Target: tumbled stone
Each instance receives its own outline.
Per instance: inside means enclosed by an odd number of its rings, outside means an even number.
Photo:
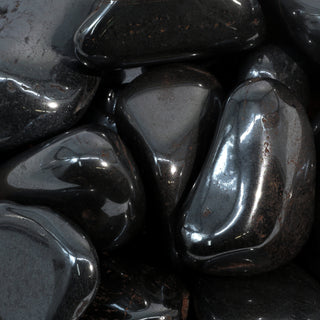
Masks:
[[[320,318],[320,287],[317,281],[300,269],[292,264],[272,272],[248,278],[201,277],[195,283],[193,292],[194,302],[198,320],[209,319],[215,319],[232,320],[236,319],[247,320],[259,319],[268,320],[278,320],[301,319],[316,320]]]
[[[123,90],[117,101],[115,116],[117,127],[120,135],[131,150],[141,170],[151,205],[152,210],[159,213],[169,228],[177,205],[181,199],[187,187],[195,179],[195,175],[199,170],[214,132],[221,108],[221,87],[213,76],[201,70],[182,65],[165,66],[147,72],[137,78]]]
[[[84,74],[74,54],[73,41],[74,32],[90,13],[95,0],[59,0],[55,1],[47,0],[2,0],[0,7],[0,93],[1,97],[0,106],[0,151],[15,148],[21,145],[41,139],[63,131],[75,124],[83,114],[90,102],[97,88],[98,78]]]
[[[129,152],[123,144],[117,134],[100,126],[86,126],[63,134],[43,144],[33,148],[11,159],[0,167],[0,198],[15,201],[23,204],[42,205],[47,206],[68,216],[79,224],[94,241],[97,246],[111,249],[120,246],[132,238],[142,225],[144,216],[144,194],[137,170]]]
[[[188,313],[189,299],[189,295],[180,282],[172,275],[147,265],[137,263],[132,260],[121,261],[108,258],[104,258],[101,262],[101,275],[102,279],[100,287],[95,300],[89,308],[82,319],[87,320],[120,319],[128,319],[143,320],[147,319],[160,320],[186,320]]]
[[[63,320],[78,319],[93,299],[97,289],[99,280],[98,263],[94,248],[83,234],[68,221],[49,209],[7,203],[1,202],[0,207],[0,285],[1,289],[0,302],[0,319],[7,320],[13,320],[30,319],[35,320],[52,319],[59,319]]]
[[[247,56],[241,67],[240,74],[240,81],[242,82],[246,80],[258,78],[265,78],[274,79],[279,81],[288,87],[291,91],[299,100],[303,105],[307,105],[309,98],[309,91],[308,78],[301,66],[302,62],[299,56],[295,57],[295,54],[291,48],[287,48],[283,49],[274,45],[266,45],[247,55]]]
[[[193,59],[215,53],[238,51],[250,48],[260,43],[264,28],[263,17],[259,3],[255,0],[221,0],[215,1],[205,0],[201,1],[193,0],[178,1],[174,0],[153,1],[137,0],[117,0],[113,1],[106,1],[84,22],[75,35],[75,43],[77,56],[84,64],[94,66],[128,67],[173,61]]]
[[[298,44],[300,48],[312,58],[316,62],[320,63],[320,57],[319,53],[320,51],[320,2],[315,0],[293,0],[289,1],[285,0],[277,0],[280,8],[281,16],[289,31],[293,40]]]
[[[313,218],[315,179],[315,150],[312,131],[307,116],[303,107],[284,85],[277,81],[271,80],[251,80],[239,86],[231,95],[227,101],[218,131],[205,164],[183,207],[178,228],[178,240],[181,259],[187,264],[208,273],[219,274],[246,274],[263,272],[274,269],[292,259],[299,251],[307,239]]]

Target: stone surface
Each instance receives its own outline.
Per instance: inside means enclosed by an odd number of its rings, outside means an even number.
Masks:
[[[290,260],[298,253],[308,236],[313,217],[315,182],[315,150],[312,131],[305,110],[284,85],[275,80],[251,80],[238,87],[231,95],[227,101],[217,134],[205,164],[183,207],[178,227],[178,242],[182,260],[189,265],[208,273],[219,274],[249,274],[262,272],[274,269]]]
[[[246,80],[258,78],[266,78],[278,80],[289,88],[296,96],[303,105],[307,105],[309,98],[309,91],[308,78],[301,66],[302,60],[298,57],[294,57],[294,50],[291,48],[287,48],[283,49],[274,45],[266,45],[247,55],[245,60],[241,67],[239,80],[242,82]]]
[[[95,251],[84,235],[69,222],[49,209],[17,205],[13,203],[0,203],[0,285],[1,289],[0,302],[0,319],[7,320],[19,320],[24,319],[41,320],[45,319],[52,320],[63,320],[78,319],[93,299],[98,286],[99,278],[98,263]]]
[[[86,126],[63,134],[12,159],[0,167],[0,198],[18,202],[23,204],[44,205],[64,214],[80,224],[97,246],[112,249],[128,241],[136,233],[143,223],[144,213],[144,192],[134,163],[128,151],[116,133],[99,126]]]
[[[284,0],[278,0],[278,6],[280,6],[281,17],[285,22],[288,29],[292,37],[301,49],[311,57],[316,62],[320,63],[320,2],[316,0],[294,0],[290,1]]]
[[[186,189],[194,180],[201,166],[213,135],[221,108],[221,89],[215,78],[208,73],[192,67],[181,65],[174,65],[166,67],[161,67],[145,73],[136,79],[124,89],[118,99],[115,114],[116,122],[120,135],[131,149],[134,157],[141,169],[151,206],[151,210],[160,214],[166,225],[171,224],[170,219],[174,219],[174,212]]]
[[[125,261],[114,260],[109,258],[104,258],[101,263],[101,267],[102,281],[96,298],[85,314],[83,320],[123,319],[142,320],[148,319],[157,320],[185,320],[188,314],[189,298],[189,294],[174,276],[143,264],[139,264],[131,260]]]
[[[94,66],[129,67],[149,64],[191,59],[214,53],[245,50],[260,43],[264,28],[263,17],[259,3],[255,0],[219,0],[215,1],[205,0],[187,0],[183,1],[171,0],[154,1],[136,0],[132,1],[128,0],[122,1],[104,1],[100,8],[89,17],[78,30],[75,36],[76,53],[83,63]]]
[[[227,278],[203,277],[198,279],[195,284],[193,294],[197,317],[195,318],[200,320],[211,319],[232,320],[236,319],[247,320],[287,320],[291,319],[316,320],[320,318],[320,287],[317,281],[313,279],[303,271],[294,265],[289,265],[273,272],[248,278]]]
[[[53,135],[69,128],[82,116],[97,88],[98,78],[83,74],[74,54],[73,41],[73,34],[93,9],[94,0],[59,0],[55,1],[47,0],[2,0],[0,7],[0,93],[1,97],[0,106],[0,151],[9,149]]]

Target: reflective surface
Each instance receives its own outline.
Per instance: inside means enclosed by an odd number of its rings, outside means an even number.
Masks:
[[[293,258],[298,252],[308,236],[313,217],[315,182],[315,150],[311,127],[304,109],[290,93],[286,87],[274,80],[257,80],[244,83],[232,93],[226,104],[218,132],[206,162],[184,206],[179,224],[178,236],[182,259],[187,263],[209,273],[226,274],[237,274],[256,273],[273,269]]]
[[[267,274],[246,278],[214,278],[204,277],[197,280],[194,287],[193,295],[196,309],[197,319],[202,320],[208,319],[231,320],[237,319],[246,320],[287,320],[291,319],[316,320],[320,318],[320,287],[318,283],[308,275],[296,266],[290,265]]]
[[[0,10],[0,93],[1,97],[0,106],[0,150],[10,149],[26,143],[35,141],[67,129],[79,120],[91,100],[98,83],[98,79],[81,73],[80,67],[74,54],[73,41],[73,36],[76,29],[90,13],[95,0],[28,0],[20,1],[2,0]]]
[[[6,199],[26,204],[49,206],[78,222],[94,241],[95,245],[111,249],[128,241],[138,230],[143,222],[144,212],[144,195],[142,186],[132,158],[118,136],[113,132],[98,126],[86,126],[61,135],[42,145],[34,148],[12,159],[0,167],[0,197]]]
[[[83,63],[95,66],[108,65],[116,67],[126,67],[154,63],[192,59],[207,54],[229,51],[238,51],[252,47],[259,43],[264,29],[262,12],[258,2],[254,0],[218,0],[214,1],[206,0],[199,1],[195,0],[186,0],[182,2],[177,0],[148,1],[140,0],[131,1],[109,0],[104,2],[99,9],[88,18],[78,30],[75,36],[76,53]]]
[[[309,98],[309,88],[307,76],[299,64],[300,61],[294,60],[294,58],[281,48],[273,45],[268,45],[260,48],[246,57],[246,59],[240,70],[240,81],[242,82],[246,80],[257,78],[268,78],[277,80],[286,85],[302,104],[307,105]]]
[[[282,18],[285,22],[292,37],[304,52],[305,52],[313,59],[320,64],[320,2],[317,0],[293,0],[289,1],[285,0],[277,0],[280,7]]]
[[[131,149],[136,160],[141,169],[153,212],[159,211],[163,218],[170,219],[187,186],[195,176],[194,172],[198,172],[208,148],[218,119],[221,107],[221,88],[215,78],[208,73],[194,68],[182,65],[175,65],[166,67],[161,67],[145,73],[133,81],[120,95],[116,108],[116,122],[120,135]]]
[[[133,261],[117,261],[107,258],[102,261],[101,267],[102,281],[96,298],[85,314],[81,319],[86,320],[120,319],[141,320],[186,320],[188,313],[189,297],[188,293],[184,290],[179,281],[172,275],[164,273],[158,270],[145,265],[138,264]]]
[[[1,288],[0,303],[0,318],[4,320],[19,320],[23,319],[42,320],[73,320],[79,318],[94,297],[99,282],[98,263],[94,249],[83,234],[67,221],[49,209],[22,206],[11,203],[0,203],[0,284]]]

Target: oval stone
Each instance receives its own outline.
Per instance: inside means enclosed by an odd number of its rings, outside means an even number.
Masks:
[[[0,284],[1,288],[0,303],[0,319],[20,320],[24,319],[41,320],[46,319],[50,320],[59,319],[63,320],[78,319],[93,299],[97,290],[99,279],[99,274],[97,257],[94,249],[84,234],[74,227],[71,223],[49,209],[17,205],[13,203],[1,202],[0,207]]]
[[[47,206],[69,217],[81,225],[98,247],[113,249],[125,243],[141,228],[144,217],[144,194],[142,185],[132,157],[116,133],[99,126],[86,126],[63,134],[43,144],[33,148],[11,159],[0,167],[0,198],[26,204]]]
[[[218,131],[205,164],[183,207],[178,228],[178,239],[182,261],[207,273],[220,274],[245,274],[262,272],[274,269],[292,259],[299,251],[307,239],[313,218],[315,183],[315,149],[312,131],[305,110],[285,86],[275,80],[257,80],[246,82],[238,87],[230,96],[225,107]]]
[[[103,2],[99,9],[90,16],[82,25],[75,34],[75,46],[78,57],[85,65],[116,67],[129,67],[149,64],[192,59],[206,55],[230,51],[238,51],[250,48],[260,43],[264,29],[263,18],[260,6],[257,0],[204,0],[200,1],[196,0],[163,0],[159,1],[139,0],[118,0],[112,1],[108,0]]]

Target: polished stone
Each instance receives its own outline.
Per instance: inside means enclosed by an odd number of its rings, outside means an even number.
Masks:
[[[77,56],[84,64],[98,67],[103,66],[120,67],[124,68],[149,64],[169,62],[192,59],[215,53],[239,51],[250,48],[260,43],[264,29],[263,17],[260,6],[257,0],[219,0],[215,1],[205,0],[200,1],[194,0],[186,0],[182,2],[177,0],[146,1],[140,0],[128,1],[117,0],[105,2],[84,22],[75,35],[75,43]]]
[[[296,96],[303,105],[307,105],[309,98],[309,91],[308,78],[301,66],[303,62],[302,59],[296,59],[292,48],[287,48],[283,49],[274,45],[266,45],[247,55],[245,60],[241,66],[240,75],[240,81],[242,82],[246,80],[258,78],[266,78],[278,80],[289,88]]]
[[[299,268],[293,265],[289,265],[270,273],[248,278],[201,277],[195,283],[193,292],[194,302],[198,320],[211,319],[232,320],[236,319],[247,320],[287,320],[291,319],[308,320],[316,320],[320,318],[320,288],[319,283]]]
[[[120,135],[131,149],[134,157],[140,167],[149,196],[153,212],[159,212],[167,226],[170,219],[174,217],[174,212],[186,189],[194,180],[200,168],[210,144],[221,109],[221,87],[213,76],[201,70],[183,65],[173,65],[166,67],[160,67],[147,72],[137,78],[123,90],[118,100],[115,112],[116,123]]]
[[[149,266],[135,262],[131,260],[125,261],[120,261],[106,258],[101,261],[101,269],[102,281],[96,298],[90,306],[82,319],[87,320],[119,319],[142,320],[150,319],[155,320],[186,320],[188,313],[189,299],[189,295],[175,276],[166,273]]]
[[[299,251],[307,239],[313,218],[315,183],[315,149],[312,131],[304,108],[283,84],[277,81],[271,80],[251,80],[239,86],[231,95],[226,104],[217,135],[213,143],[207,160],[183,207],[178,227],[178,240],[181,259],[187,264],[208,273],[217,274],[249,274],[262,272],[274,269],[292,259]]]
[[[144,213],[144,192],[133,160],[117,134],[100,126],[86,126],[63,134],[12,159],[0,167],[0,198],[18,202],[23,204],[42,205],[50,207],[77,222],[93,240],[96,246],[112,249],[125,243],[134,236],[143,223]]]
[[[312,58],[316,62],[320,63],[320,4],[319,0],[293,0],[289,1],[285,0],[277,0],[280,8],[281,16],[285,22],[293,40],[298,44],[300,48]]]
[[[74,53],[73,36],[76,29],[86,18],[92,10],[95,0],[59,0],[55,1],[47,0],[2,0],[0,6],[0,93],[1,97],[0,106],[0,151],[16,148],[21,145],[39,140],[65,130],[75,124],[83,114],[88,106],[97,88],[99,78],[84,74],[81,70],[82,66],[78,63]]]
[[[99,279],[98,263],[94,248],[83,234],[68,221],[49,209],[17,205],[13,203],[1,203],[0,204],[0,285],[1,289],[0,302],[0,320],[19,320],[24,319],[41,320],[45,319],[52,320],[63,320],[78,319],[93,299],[97,290]]]

